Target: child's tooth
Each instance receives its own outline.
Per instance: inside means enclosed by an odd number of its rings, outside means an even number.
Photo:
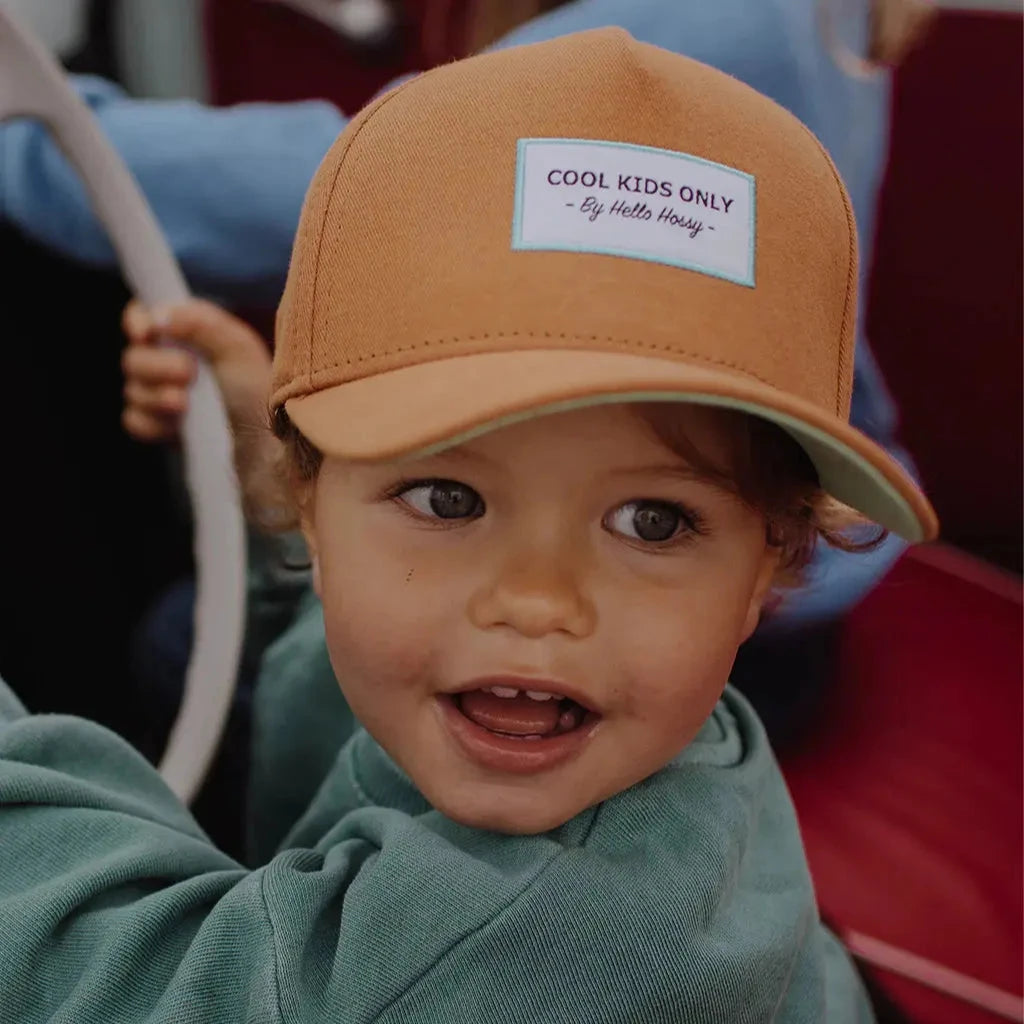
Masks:
[[[519,690],[516,688],[501,686],[494,686],[487,689],[492,694],[500,698],[510,699],[518,696]]]
[[[528,691],[525,692],[529,698],[538,701],[545,701],[553,699],[554,695],[550,693],[538,691]]]

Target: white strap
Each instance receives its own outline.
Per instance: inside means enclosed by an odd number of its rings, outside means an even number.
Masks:
[[[245,530],[233,461],[230,429],[219,392],[210,369],[201,362],[183,426],[186,482],[194,509],[197,580],[194,639],[182,703],[159,769],[170,787],[183,800],[190,803],[199,789],[216,752],[231,705],[243,637],[245,594]],[[185,280],[138,186],[101,131],[90,111],[71,89],[63,73],[46,49],[0,6],[0,120],[27,115],[43,121],[79,173],[118,254],[123,275],[136,295],[148,306],[180,303],[189,296]]]
[[[1007,992],[900,948],[857,932],[847,931],[842,934],[843,941],[854,957],[871,966],[916,982],[957,1000],[970,1004],[1010,1021],[1019,1022],[1024,1021],[1024,1001],[1020,996]]]

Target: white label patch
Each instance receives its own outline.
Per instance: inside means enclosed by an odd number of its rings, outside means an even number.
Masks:
[[[755,178],[742,171],[679,152],[614,142],[562,139],[520,139],[519,143],[512,248],[522,250],[551,250],[608,254],[674,265],[753,287],[755,243]]]

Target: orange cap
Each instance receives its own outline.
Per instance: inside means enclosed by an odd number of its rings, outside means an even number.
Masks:
[[[283,406],[299,430],[325,454],[364,461],[427,453],[530,416],[605,402],[681,400],[728,407],[768,418],[785,429],[809,452],[824,490],[910,541],[935,538],[936,514],[912,480],[885,451],[848,423],[853,371],[857,278],[856,229],[847,192],[821,144],[797,119],[744,84],[706,65],[637,41],[621,29],[600,29],[482,55],[433,69],[381,97],[351,122],[326,156],[307,193],[278,320],[271,408]]]

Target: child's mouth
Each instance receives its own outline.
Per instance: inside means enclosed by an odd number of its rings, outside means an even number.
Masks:
[[[455,695],[455,701],[461,713],[481,727],[497,734],[529,740],[534,740],[571,731],[581,724],[586,714],[585,708],[570,698],[541,691],[516,691],[512,688],[505,688],[505,693],[497,694],[504,688],[496,687],[468,691]]]
[[[563,760],[579,749],[592,734],[601,715],[555,690],[523,689],[510,685],[494,684],[441,696],[440,701],[446,722],[465,753],[488,768],[517,773],[527,773],[546,769]]]

